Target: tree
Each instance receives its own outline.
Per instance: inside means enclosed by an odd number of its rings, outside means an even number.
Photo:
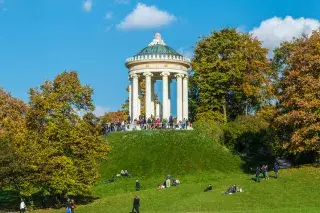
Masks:
[[[53,81],[46,81],[40,88],[30,89],[30,97],[29,108],[26,118],[26,122],[29,134],[34,133],[33,140],[38,147],[38,151],[37,156],[40,156],[40,160],[36,162],[37,172],[34,181],[34,185],[42,191],[55,196],[70,194],[81,195],[88,194],[91,188],[99,176],[98,169],[99,160],[106,154],[107,149],[97,131],[93,130],[89,115],[82,119],[76,111],[92,112],[94,108],[92,97],[93,90],[88,85],[82,86],[75,71],[60,73]]]
[[[20,192],[21,195],[30,195],[32,187],[33,174],[36,170],[33,166],[33,162],[37,159],[33,152],[36,150],[32,141],[28,143],[27,131],[26,127],[25,116],[28,110],[28,108],[24,102],[11,96],[11,95],[0,88],[0,187],[11,187]]]
[[[284,43],[276,50],[280,63],[278,71],[281,72],[281,78],[277,89],[278,93],[279,102],[277,106],[277,112],[274,124],[278,132],[277,148],[288,153],[298,154],[308,152],[315,152],[320,151],[320,78],[320,30],[313,32],[310,37],[305,35],[289,43]]]
[[[267,58],[267,49],[263,48],[260,41],[245,33],[240,33],[233,29],[224,29],[220,31],[214,31],[210,36],[202,38],[197,44],[195,51],[195,55],[192,63],[194,71],[193,78],[194,84],[192,86],[191,97],[194,97],[196,105],[196,116],[198,119],[204,117],[226,122],[229,119],[233,120],[239,115],[247,114],[256,111],[269,100],[271,93],[271,85],[270,76],[274,75],[270,66],[270,63]]]

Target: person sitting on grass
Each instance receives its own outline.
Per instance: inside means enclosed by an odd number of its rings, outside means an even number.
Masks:
[[[124,176],[129,177],[131,176],[128,171],[129,170],[125,170],[124,172]]]
[[[125,174],[124,170],[121,170],[120,174],[121,176],[125,176]]]
[[[179,186],[180,185],[180,181],[177,179],[173,179],[173,183],[172,186]]]
[[[166,181],[166,188],[169,188],[171,185],[171,181],[172,180],[168,179]]]
[[[242,192],[242,189],[239,189],[236,185],[236,184],[232,186],[231,186],[227,189],[228,190],[224,192],[223,195],[236,193],[237,192]]]
[[[211,191],[212,190],[212,186],[213,185],[209,184],[204,191],[204,192]]]
[[[161,184],[159,185],[158,185],[157,189],[165,189],[165,185]]]

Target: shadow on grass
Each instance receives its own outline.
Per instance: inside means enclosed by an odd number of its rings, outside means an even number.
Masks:
[[[43,209],[52,208],[57,209],[65,207],[67,199],[63,196],[44,196],[38,193],[39,194],[34,194],[30,197],[26,198],[24,198],[28,209]],[[18,211],[21,199],[18,192],[13,190],[0,190],[0,212],[14,211]],[[70,199],[74,199],[76,204],[79,205],[85,205],[91,203],[97,199],[98,199],[98,197],[90,196],[69,196]]]

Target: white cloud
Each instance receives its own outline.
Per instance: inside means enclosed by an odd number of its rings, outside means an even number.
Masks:
[[[83,4],[83,9],[87,12],[91,12],[92,10],[92,0],[85,0]]]
[[[114,13],[110,11],[108,12],[107,12],[104,18],[104,19],[108,19],[107,20],[112,18],[113,14]]]
[[[250,33],[251,33],[260,40],[263,41],[263,46],[267,48],[271,51],[276,47],[280,45],[281,42],[286,41],[292,41],[293,37],[297,38],[304,34],[311,35],[312,31],[318,29],[320,26],[320,21],[315,19],[305,18],[303,17],[295,19],[290,16],[288,16],[283,19],[278,17],[275,17],[262,21],[259,27],[253,29]]]
[[[110,109],[106,107],[100,106],[96,106],[94,112],[93,112],[96,116],[100,117],[98,116],[102,116],[106,113],[110,111]]]
[[[130,2],[130,0],[115,0],[116,3],[121,4],[129,4]]]
[[[176,18],[174,15],[167,13],[169,12],[159,10],[156,6],[146,6],[148,5],[142,3],[138,3],[137,7],[129,14],[125,17],[125,18],[121,23],[117,25],[117,28],[122,29],[140,29],[151,28],[155,28],[167,25],[176,20]]]

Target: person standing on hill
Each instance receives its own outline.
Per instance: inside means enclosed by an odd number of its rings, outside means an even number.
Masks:
[[[24,213],[26,210],[26,205],[23,198],[22,200],[21,198],[20,209],[20,213]]]
[[[263,178],[266,179],[266,169],[264,164],[263,166],[262,164],[261,169],[263,176]]]
[[[278,175],[279,165],[276,163],[274,163],[274,169],[273,167],[275,175],[275,179],[279,178],[278,177]]]
[[[136,180],[136,191],[140,191],[140,184],[139,180]]]
[[[74,213],[74,211],[76,207],[75,201],[72,199],[71,200],[71,212]]]
[[[134,212],[139,213],[140,211],[139,212],[140,202],[140,198],[136,195],[134,195],[133,206],[131,213],[136,213]]]
[[[260,170],[259,166],[257,166],[256,171],[256,182],[260,182]]]

